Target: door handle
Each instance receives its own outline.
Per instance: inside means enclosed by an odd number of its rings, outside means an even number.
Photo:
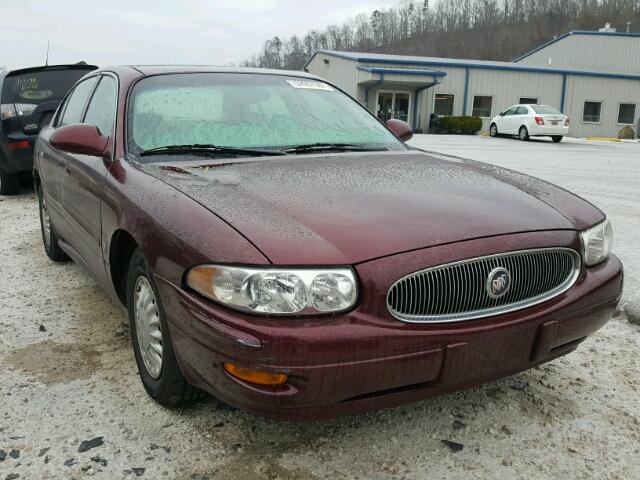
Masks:
[[[71,173],[71,169],[69,165],[70,164],[65,164],[64,168],[67,175],[70,175]]]

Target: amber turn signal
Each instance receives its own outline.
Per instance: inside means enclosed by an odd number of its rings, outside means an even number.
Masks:
[[[244,381],[260,385],[272,385],[272,386],[285,384],[289,377],[285,374],[271,373],[257,371],[249,368],[239,366],[229,363],[224,363],[224,368],[226,372],[235,377]]]

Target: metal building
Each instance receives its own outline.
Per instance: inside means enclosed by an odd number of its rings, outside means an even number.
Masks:
[[[331,51],[318,51],[307,62],[305,70],[331,81],[362,103],[383,120],[398,118],[409,122],[416,131],[427,132],[434,117],[449,115],[472,115],[483,118],[483,128],[488,129],[490,118],[516,103],[537,103],[555,106],[571,118],[570,135],[578,137],[616,137],[623,127],[630,124],[637,136],[640,108],[640,34],[607,32],[580,32],[567,33],[511,62],[502,62]]]

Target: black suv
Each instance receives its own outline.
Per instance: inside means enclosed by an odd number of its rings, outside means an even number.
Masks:
[[[62,99],[77,80],[98,67],[82,62],[78,64],[35,67],[6,72],[0,69],[0,195],[8,195],[18,193],[18,179],[20,174],[33,171],[33,145],[41,127],[49,122]]]

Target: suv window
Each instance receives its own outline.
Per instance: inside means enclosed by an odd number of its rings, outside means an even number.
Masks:
[[[117,89],[117,83],[112,77],[103,75],[92,97],[86,112],[84,123],[95,125],[102,135],[111,135],[114,126]]]
[[[83,81],[77,85],[66,102],[62,116],[58,126],[62,126],[75,123],[80,123],[84,112],[84,108],[98,78],[99,77],[95,76]]]
[[[17,72],[8,74],[2,86],[1,103],[5,104],[12,103],[36,105],[46,101],[53,101],[62,99],[77,80],[89,72],[87,68],[77,69],[68,68],[63,70],[36,71],[21,73]]]

